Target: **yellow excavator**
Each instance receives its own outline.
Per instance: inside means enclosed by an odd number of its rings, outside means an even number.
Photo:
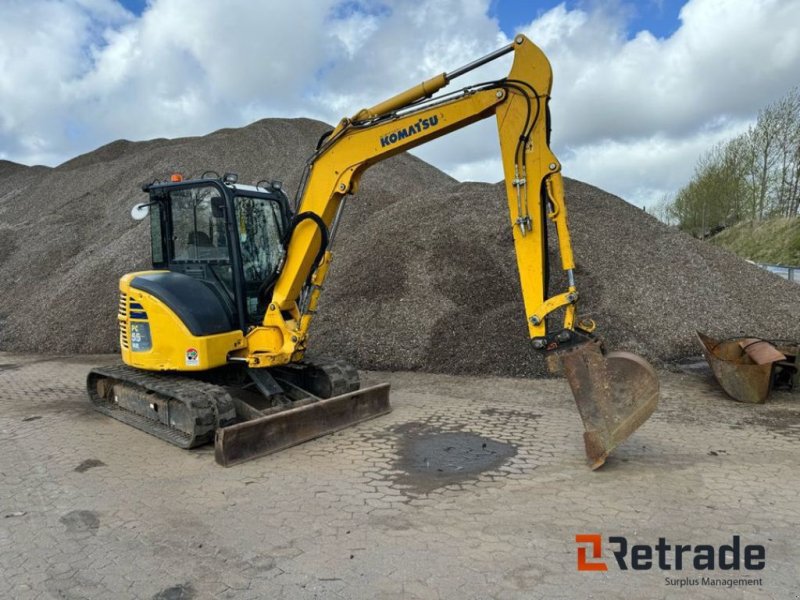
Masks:
[[[142,186],[150,198],[132,209],[133,218],[150,218],[153,270],[126,274],[120,280],[118,323],[123,364],[92,369],[87,379],[88,395],[97,410],[185,449],[215,440],[216,462],[227,466],[288,447],[389,412],[389,384],[360,388],[358,371],[343,360],[313,362],[305,359],[308,333],[332,259],[331,248],[347,197],[356,193],[361,175],[371,165],[493,115],[497,121],[508,203],[528,333],[534,348],[557,360],[569,382],[585,427],[585,450],[592,469],[601,466],[610,452],[648,418],[658,403],[658,380],[652,368],[640,356],[606,351],[593,333],[595,323],[577,319],[578,298],[560,165],[549,146],[550,122],[548,106],[553,74],[545,54],[521,34],[508,45],[451,72],[441,74],[342,121],[321,139],[309,160],[293,204],[278,181],[263,180],[254,185],[240,184],[235,174],[205,173],[200,179],[184,180],[180,175]],[[515,56],[508,77],[466,87],[448,94],[433,95],[454,79],[510,52]],[[567,288],[551,295],[548,289],[547,221],[553,221]],[[558,327],[547,327],[557,312],[563,316]]]

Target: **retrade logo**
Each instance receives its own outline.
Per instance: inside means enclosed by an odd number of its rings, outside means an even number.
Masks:
[[[764,569],[766,564],[766,547],[760,544],[743,544],[739,535],[733,535],[730,543],[721,545],[669,543],[665,537],[659,537],[656,544],[630,544],[625,536],[609,536],[607,541],[611,548],[611,554],[619,570],[647,571],[653,569],[665,571],[679,571],[692,568],[697,571],[759,571]],[[576,534],[575,539],[577,546],[577,571],[608,571],[608,565],[603,559],[603,536],[599,534]]]
[[[602,536],[599,534],[577,534],[574,541],[579,545],[577,549],[577,565],[578,571],[607,571],[608,567],[604,561],[600,560],[602,555]],[[591,557],[595,561],[589,561],[587,557],[587,551],[590,551]]]

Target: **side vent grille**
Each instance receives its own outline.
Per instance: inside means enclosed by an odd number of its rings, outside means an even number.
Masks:
[[[146,320],[148,318],[146,312],[143,307],[140,303],[131,301],[129,305],[130,309],[129,317],[132,319]]]
[[[128,299],[126,294],[120,293],[118,316],[119,325],[120,345],[122,349],[127,350],[129,349],[129,345],[127,327],[128,307],[127,303]]]
[[[120,329],[120,344],[123,349],[127,350],[129,347],[127,335],[127,326],[124,321],[120,321],[119,325]]]

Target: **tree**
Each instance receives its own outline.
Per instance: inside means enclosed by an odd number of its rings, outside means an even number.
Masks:
[[[651,208],[651,213],[659,220],[669,225],[678,224],[672,212],[673,199],[665,193]]]
[[[744,174],[747,158],[744,141],[738,138],[727,143],[716,145],[698,161],[692,180],[678,192],[668,212],[680,228],[698,237],[705,237],[711,230],[730,225],[740,220],[745,211],[749,212],[749,204],[742,200],[748,196],[749,185]]]
[[[775,118],[778,123],[777,149],[779,157],[776,199],[777,203],[777,212],[784,217],[797,216],[800,203],[800,88],[795,88],[791,93],[774,105]]]
[[[658,208],[657,215],[666,222],[675,221],[681,229],[699,237],[705,237],[711,231],[745,220],[759,220],[773,216],[797,217],[800,212],[800,88],[796,87],[783,98],[761,110],[756,121],[744,134],[713,147],[698,160],[692,179],[678,191],[673,200]]]

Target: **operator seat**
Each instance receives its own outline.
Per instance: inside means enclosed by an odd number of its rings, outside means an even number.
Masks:
[[[189,245],[194,245],[198,247],[211,247],[212,245],[211,240],[208,235],[204,232],[200,231],[191,231],[188,236],[187,243]]]

